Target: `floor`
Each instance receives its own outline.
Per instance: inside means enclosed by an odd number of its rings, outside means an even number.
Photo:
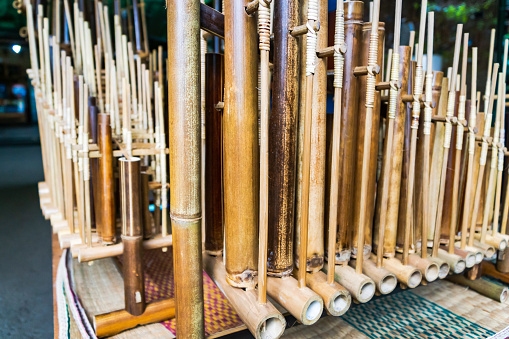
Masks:
[[[0,144],[0,292],[0,338],[53,338],[53,312],[51,254],[51,230],[49,222],[44,220],[39,207],[37,183],[43,179],[42,163],[40,149],[34,142],[38,140],[37,130],[32,127],[25,130],[16,129],[10,138],[8,130],[0,130],[0,135],[11,142]]]

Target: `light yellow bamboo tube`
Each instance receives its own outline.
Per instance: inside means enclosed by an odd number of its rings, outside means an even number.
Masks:
[[[392,273],[386,269],[382,267],[378,268],[375,262],[369,259],[364,261],[362,269],[363,269],[363,274],[367,276],[373,280],[376,285],[377,290],[382,294],[388,294],[392,292],[396,288],[397,284],[397,277]],[[356,266],[356,260],[349,260],[349,265],[355,268]]]
[[[439,279],[443,279],[447,277],[450,271],[450,266],[448,263],[441,259],[436,257],[429,257],[429,261],[430,260],[434,262],[439,266],[439,270],[438,277]]]
[[[327,281],[327,277],[325,273],[321,271],[313,273],[306,273],[306,286],[322,297],[324,303],[324,307],[328,314],[334,316],[340,316],[346,313],[351,304],[351,296],[347,289],[340,285],[334,281],[331,285]]]
[[[393,258],[386,258],[383,262],[384,268],[396,275],[399,282],[405,285],[410,288],[415,288],[421,283],[422,279],[422,275],[419,269],[409,265],[403,265],[399,259]]]
[[[354,268],[350,267],[351,266],[336,265],[335,272],[335,281],[347,289],[350,293],[351,297],[362,303],[365,303],[372,299],[374,295],[376,287],[374,281],[368,277],[363,274],[357,274]],[[327,273],[327,266],[322,269]]]
[[[459,256],[455,254],[451,254],[444,250],[439,248],[438,251],[438,258],[444,261],[449,264],[452,273],[457,274],[461,273],[465,270],[466,266],[466,263],[464,259]]]

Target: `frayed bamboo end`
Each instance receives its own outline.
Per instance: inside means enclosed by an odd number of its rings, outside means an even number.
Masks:
[[[324,304],[322,298],[308,287],[299,287],[298,281],[292,277],[279,278],[271,277],[267,277],[267,291],[270,297],[291,313],[298,321],[304,325],[311,325],[318,321],[322,313]]]
[[[376,287],[374,281],[365,275],[363,274],[357,274],[353,268],[349,266],[344,266],[340,265],[335,267],[335,281],[345,288],[350,292],[352,297],[356,300],[361,303],[365,303],[372,299],[375,293]],[[327,268],[324,266],[324,270],[326,273]]]
[[[465,270],[466,266],[466,263],[464,259],[459,256],[455,254],[451,254],[444,250],[439,248],[438,251],[438,258],[448,263],[451,268],[452,273],[457,274],[461,273]]]
[[[324,302],[324,306],[328,314],[334,316],[340,316],[346,313],[351,305],[351,296],[347,289],[334,281],[332,285],[327,283],[327,277],[325,273],[321,271],[312,274],[308,273],[306,276],[306,285],[319,295],[321,296]]]
[[[397,277],[392,273],[382,267],[378,268],[373,260],[365,260],[363,264],[363,273],[374,281],[378,292],[385,295],[390,293],[396,288],[397,284]],[[348,263],[354,268],[356,267],[356,260],[352,260]]]
[[[412,266],[408,265],[403,265],[399,259],[393,258],[386,258],[383,262],[384,267],[391,272],[396,275],[399,282],[405,285],[410,288],[415,288],[421,283],[422,279],[422,275],[420,271],[416,268]]]
[[[286,325],[286,320],[276,308],[269,302],[262,304],[258,303],[258,295],[257,291],[253,289],[244,291],[244,290],[230,286],[226,281],[226,271],[221,257],[216,258],[205,254],[203,256],[204,268],[208,274],[227,298],[234,309],[250,331],[257,339],[279,338],[283,335]]]

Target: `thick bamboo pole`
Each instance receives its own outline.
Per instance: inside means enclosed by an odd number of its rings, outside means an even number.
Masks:
[[[236,1],[230,0],[225,2],[225,86],[223,120],[223,161],[225,252],[225,263],[228,281],[232,286],[241,287],[254,287],[256,283],[258,252],[258,200],[259,178],[257,115],[257,93],[255,89],[257,85],[256,73],[257,67],[257,57],[256,18],[248,16],[243,7],[248,1]]]
[[[290,274],[293,268],[293,254],[295,197],[297,136],[298,103],[299,85],[297,80],[299,70],[298,45],[298,39],[288,34],[288,28],[295,27],[299,21],[300,8],[298,1],[292,0],[282,0],[274,2],[274,54],[272,111],[269,120],[269,204],[268,209],[269,226],[268,243],[268,274],[272,276],[282,276]]]
[[[110,115],[102,113],[98,115],[99,122],[98,127],[99,131],[98,136],[98,143],[101,156],[99,159],[99,185],[100,207],[102,211],[101,215],[102,219],[100,223],[102,227],[101,231],[103,242],[107,243],[111,243],[115,242],[115,202],[114,183],[113,164],[112,141],[112,132],[111,128]]]
[[[142,241],[143,242],[140,203],[141,188],[140,183],[141,179],[140,174],[140,157],[119,158],[120,176],[122,231],[123,257],[122,265],[124,280],[125,308],[131,314],[137,316],[141,315],[145,310],[145,292],[144,285]]]
[[[509,292],[507,287],[485,280],[481,278],[476,280],[471,280],[461,275],[450,275],[447,279],[452,282],[465,286],[469,287],[479,293],[494,300],[502,303],[506,302],[509,296]]]
[[[224,57],[220,54],[206,54],[205,57],[205,124],[206,128],[205,139],[206,144],[205,151],[205,216],[206,220],[205,225],[205,249],[209,254],[216,255],[222,254],[223,246],[223,206],[222,147],[222,113],[214,107],[218,102],[223,100],[224,84]]]
[[[168,49],[168,80],[168,97],[169,121],[170,195],[170,208],[172,227],[175,276],[177,336],[185,338],[204,337],[202,252],[201,239],[201,204],[200,194],[201,190],[200,173],[200,72],[200,47],[199,0],[173,0],[168,2],[167,10],[168,26],[168,41],[174,42]]]

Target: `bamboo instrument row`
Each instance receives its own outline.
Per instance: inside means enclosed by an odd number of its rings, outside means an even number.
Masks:
[[[448,75],[433,69],[434,12],[427,12],[427,0],[422,0],[418,44],[400,42],[402,0],[396,0],[392,48],[384,59],[384,47],[390,45],[384,23],[379,21],[381,0],[374,0],[369,20],[364,22],[364,2],[337,0],[335,15],[329,16],[328,0],[224,1],[222,14],[195,0],[172,0],[167,3],[168,46],[150,52],[143,4],[122,10],[117,2],[112,17],[101,0],[93,6],[65,2],[65,28],[54,22],[52,34],[42,4],[35,13],[30,1],[25,0],[31,67],[27,72],[35,88],[45,180],[39,187],[42,211],[49,218],[63,245],[81,262],[122,255],[126,309],[96,318],[97,334],[109,335],[133,326],[176,316],[178,337],[205,337],[203,270],[214,280],[254,337],[273,338],[283,335],[287,320],[273,304],[279,304],[305,326],[317,322],[323,311],[337,317],[348,311],[352,299],[365,304],[377,293],[390,294],[399,284],[409,288],[459,273],[497,255],[499,272],[509,272],[508,238],[509,188],[503,179],[505,155],[505,77],[509,43],[506,39],[503,68],[493,62],[494,34],[493,30],[484,111],[479,113],[480,97],[477,91],[478,48],[469,49],[469,35],[457,26],[453,63]],[[143,276],[143,250],[173,251],[175,299],[146,305]],[[208,41],[224,38],[224,53],[209,53]],[[333,99],[332,109],[327,110],[327,98]],[[69,46],[58,40],[64,35]],[[112,326],[116,317],[122,325]]]

